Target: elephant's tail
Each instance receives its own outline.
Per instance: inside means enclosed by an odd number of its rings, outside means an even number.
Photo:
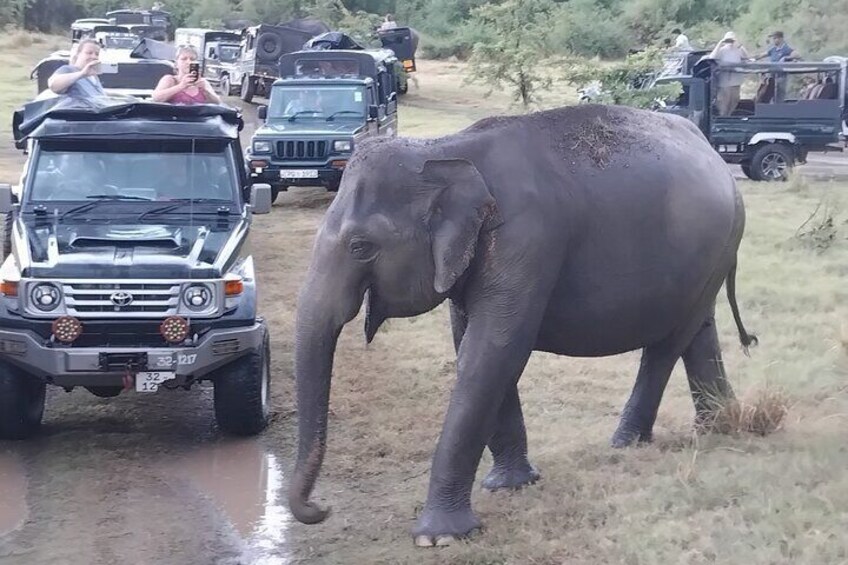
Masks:
[[[758,339],[756,335],[748,333],[742,322],[736,298],[736,273],[737,265],[735,261],[727,276],[726,283],[726,291],[735,323],[736,324],[742,346],[745,354],[749,356],[749,346],[758,344]]]

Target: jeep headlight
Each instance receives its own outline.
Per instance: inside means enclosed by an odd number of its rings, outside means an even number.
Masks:
[[[206,285],[195,284],[187,287],[183,292],[182,299],[185,306],[191,311],[200,312],[206,310],[212,305],[213,295],[212,290]]]
[[[333,144],[334,151],[339,152],[350,152],[352,148],[352,142],[349,140],[336,140]]]
[[[259,154],[264,153],[271,153],[272,149],[272,145],[271,141],[263,141],[259,140],[253,142],[253,153]]]
[[[58,306],[61,300],[61,294],[59,289],[55,285],[48,283],[41,283],[32,287],[30,291],[30,301],[39,311],[48,312],[55,310]]]

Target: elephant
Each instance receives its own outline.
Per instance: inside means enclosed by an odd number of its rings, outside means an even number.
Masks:
[[[471,506],[472,485],[485,446],[493,453],[493,468],[481,485],[489,490],[522,488],[541,477],[528,458],[527,438],[517,384],[533,350],[575,357],[599,357],[643,350],[636,381],[611,442],[617,448],[650,441],[661,398],[676,361],[683,357],[698,422],[708,422],[720,402],[735,398],[723,365],[714,317],[717,295],[724,284],[744,351],[757,340],[743,327],[735,295],[737,256],[745,225],[744,203],[731,172],[700,131],[685,118],[631,108],[589,104],[518,115],[485,118],[458,132],[435,140],[400,138],[367,140],[356,149],[343,174],[341,186],[316,233],[310,266],[298,295],[295,337],[295,370],[299,449],[287,500],[294,517],[302,523],[321,523],[330,511],[309,500],[325,453],[332,367],[338,335],[365,303],[365,337],[369,344],[385,319],[421,315],[448,299],[457,361],[457,377],[432,461],[426,501],[411,533],[416,546],[445,545],[482,527]]]

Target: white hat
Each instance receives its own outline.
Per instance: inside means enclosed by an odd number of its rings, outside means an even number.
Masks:
[[[734,32],[730,31],[728,31],[724,36],[722,40],[723,41],[725,41],[730,40],[734,41],[738,40]]]

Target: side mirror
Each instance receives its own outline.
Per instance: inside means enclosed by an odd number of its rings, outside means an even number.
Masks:
[[[11,212],[14,208],[14,202],[11,184],[5,184],[0,184],[0,213],[5,214]]]
[[[268,184],[253,184],[251,188],[251,212],[254,214],[266,214],[270,213],[272,205],[272,201],[271,186]]]
[[[376,105],[369,105],[368,111],[368,115],[370,119],[377,119],[379,116],[379,107]]]
[[[257,115],[260,120],[265,120],[267,117],[267,106],[265,105],[260,105],[257,109]]]

